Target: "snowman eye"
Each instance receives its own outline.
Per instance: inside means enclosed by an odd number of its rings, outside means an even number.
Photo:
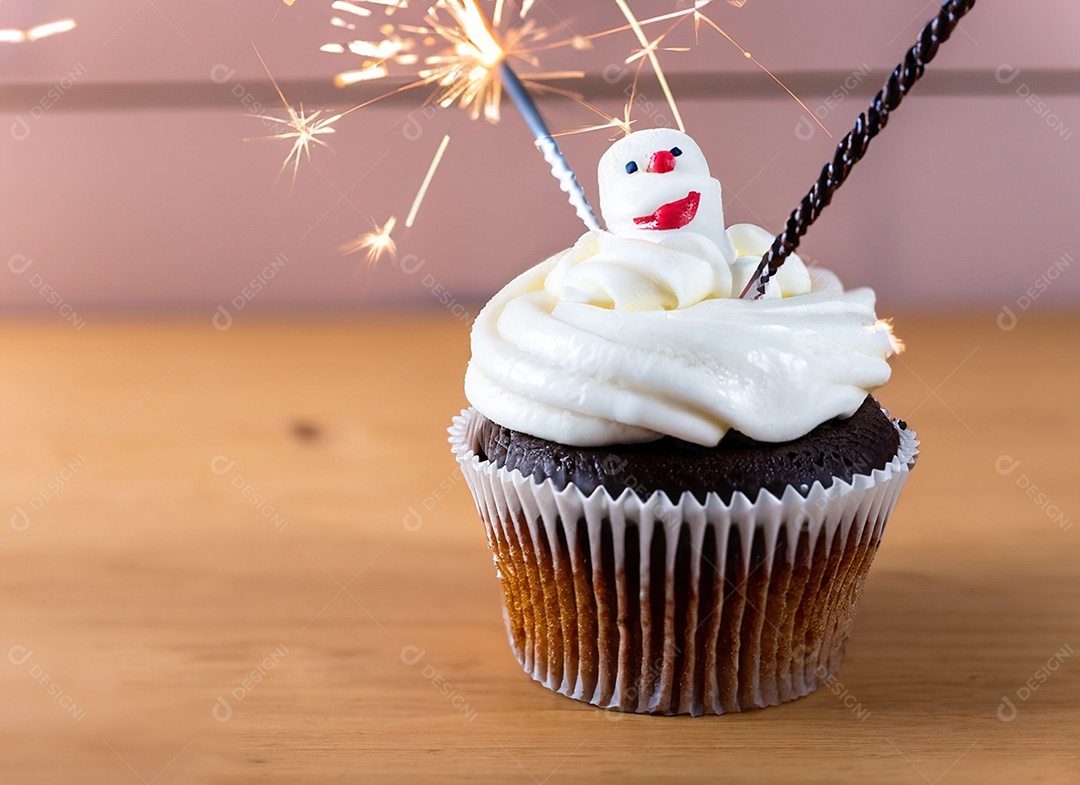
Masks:
[[[678,147],[673,147],[669,151],[673,157],[678,157],[682,155],[682,150]]]
[[[638,171],[638,166],[635,161],[631,161],[626,164],[625,169],[627,174],[632,174]]]

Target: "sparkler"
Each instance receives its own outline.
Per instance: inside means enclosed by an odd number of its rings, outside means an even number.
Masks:
[[[422,25],[385,24],[379,28],[384,37],[379,40],[353,40],[346,45],[332,44],[323,47],[324,51],[354,53],[368,58],[361,69],[339,73],[335,78],[336,84],[345,85],[358,81],[383,78],[389,75],[388,63],[419,67],[418,80],[398,90],[428,85],[436,85],[434,101],[444,108],[456,103],[467,109],[474,120],[482,116],[490,122],[498,122],[503,91],[509,96],[521,114],[551,170],[579,216],[589,229],[599,229],[599,225],[581,187],[536,106],[525,83],[510,65],[510,58],[518,58],[535,65],[537,60],[530,54],[529,44],[549,38],[550,30],[538,27],[528,20],[517,26],[496,31],[494,24],[502,22],[504,2],[498,0],[490,20],[477,0],[437,0],[426,13]],[[370,16],[371,9],[357,3],[338,0],[331,5],[336,10],[358,16]],[[406,0],[360,0],[383,6],[387,13],[406,8]],[[348,28],[354,26],[337,16],[336,26]],[[529,79],[553,76],[549,74],[532,74]],[[577,39],[567,39],[562,45],[571,45]],[[428,53],[422,56],[418,51],[427,49]],[[528,10],[523,4],[522,15]]]
[[[701,11],[713,0],[695,0],[692,7],[638,21],[625,0],[614,0],[628,24],[598,33],[557,38],[553,28],[540,27],[527,17],[533,0],[521,0],[515,20],[509,20],[506,0],[495,0],[489,17],[478,0],[434,0],[417,23],[393,16],[408,9],[408,0],[334,0],[330,8],[339,13],[330,20],[335,27],[350,32],[379,12],[388,19],[378,26],[378,39],[356,38],[346,43],[327,43],[322,51],[361,56],[361,68],[339,72],[334,81],[339,86],[386,78],[401,69],[416,79],[342,113],[324,119],[294,111],[277,90],[289,114],[288,118],[265,117],[289,126],[289,131],[268,138],[294,140],[282,171],[292,162],[294,180],[301,155],[310,158],[310,144],[326,144],[317,135],[334,132],[330,126],[345,114],[393,94],[425,86],[435,88],[428,100],[444,108],[457,104],[473,118],[499,122],[503,94],[511,98],[577,214],[590,230],[600,227],[581,188],[532,98],[532,92],[555,92],[574,99],[602,117],[605,122],[579,131],[616,127],[629,134],[631,109],[642,64],[649,61],[680,130],[685,126],[656,53],[666,38],[688,18],[710,25],[779,84],[809,113],[808,109],[782,82]],[[538,69],[537,53],[560,47],[589,48],[593,39],[628,30],[632,30],[642,48],[628,57],[626,63],[639,62],[624,120],[619,120],[586,103],[579,95],[543,83],[547,79],[584,76],[581,72],[519,74],[511,64],[515,59]],[[370,261],[393,249],[390,233],[397,223],[394,219],[349,243],[350,252],[367,249]],[[447,136],[438,148],[404,225],[411,227],[448,142]],[[662,21],[674,21],[668,29],[650,40],[644,28]],[[733,6],[740,7],[746,0],[728,0]]]

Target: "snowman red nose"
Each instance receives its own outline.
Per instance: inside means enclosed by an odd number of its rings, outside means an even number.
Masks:
[[[666,173],[674,170],[675,166],[675,157],[670,150],[661,150],[653,153],[647,171],[654,173]]]

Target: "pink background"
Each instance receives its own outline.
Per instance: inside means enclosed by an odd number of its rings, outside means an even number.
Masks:
[[[79,313],[105,309],[241,310],[302,309],[364,310],[397,306],[441,307],[432,289],[470,311],[519,270],[572,243],[582,230],[509,102],[500,126],[470,121],[459,109],[421,115],[420,98],[368,107],[343,119],[290,189],[288,174],[274,185],[288,142],[243,141],[267,133],[235,94],[270,97],[253,43],[295,103],[309,93],[337,98],[340,109],[367,92],[332,94],[320,84],[359,59],[320,53],[319,44],[344,39],[329,23],[329,2],[298,0],[292,9],[271,0],[195,3],[172,0],[113,0],[103,3],[0,0],[0,28],[28,26],[71,15],[80,23],[75,31],[31,44],[0,46],[0,309],[49,312],[43,285]],[[884,306],[1021,308],[1031,286],[1041,287],[1028,307],[1075,307],[1080,293],[1080,132],[1080,4],[1066,0],[1027,3],[981,0],[804,241],[805,254],[840,272],[849,285],[874,285]],[[699,140],[723,186],[728,222],[755,221],[775,231],[809,186],[836,143],[819,130],[807,141],[795,134],[804,111],[714,32],[703,29],[698,49],[662,55],[675,84],[694,96],[679,101],[688,131]],[[814,109],[851,73],[870,66],[857,91],[826,112],[824,123],[838,140],[935,9],[921,0],[804,3],[750,0],[742,10],[717,1],[708,12],[764,64],[810,89],[801,96]],[[615,3],[548,0],[532,12],[538,22],[588,32],[618,25]],[[361,255],[343,256],[337,247],[393,214],[399,218],[399,255],[410,262],[367,268]],[[635,41],[624,32],[604,40],[591,52],[556,51],[543,58],[544,69],[582,68],[594,76],[627,55]],[[595,161],[609,143],[607,131],[560,140],[595,204]],[[414,229],[400,226],[442,134],[453,138]],[[564,130],[595,122],[582,107],[557,99],[540,103],[553,129]],[[601,84],[592,100],[613,114],[621,114],[620,88]],[[248,299],[242,292],[277,257],[288,261]],[[1069,132],[1068,139],[1019,94],[1025,86]],[[638,0],[631,5],[643,17],[681,4]],[[50,102],[49,90],[71,72],[75,83]],[[419,135],[404,132],[410,111],[419,122]],[[667,115],[655,87],[643,91]],[[640,128],[655,124],[656,117],[637,113]],[[1008,85],[995,76],[1021,69]],[[236,70],[221,84],[210,76]]]

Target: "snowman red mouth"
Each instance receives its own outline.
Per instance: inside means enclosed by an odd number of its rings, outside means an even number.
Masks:
[[[686,197],[660,206],[650,215],[632,219],[639,228],[655,230],[665,230],[678,229],[684,227],[694,219],[699,205],[700,193],[691,191]]]

